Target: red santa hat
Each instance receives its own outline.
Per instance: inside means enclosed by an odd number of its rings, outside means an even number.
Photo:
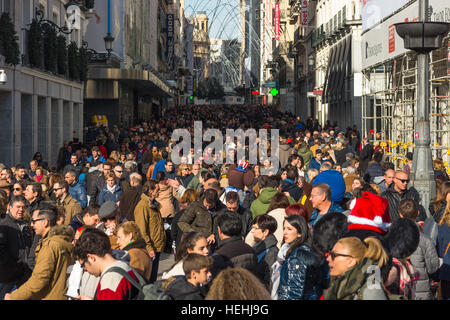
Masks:
[[[362,197],[358,199],[348,218],[349,225],[348,230],[361,229],[372,230],[384,235],[387,231],[390,225],[390,217],[388,207],[388,200],[370,192],[363,192]]]

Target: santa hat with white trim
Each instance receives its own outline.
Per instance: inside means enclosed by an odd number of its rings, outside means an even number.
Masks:
[[[390,220],[388,200],[370,192],[363,192],[361,198],[357,199],[356,203],[349,216],[348,215],[349,230],[356,229],[363,229],[372,230],[384,235],[387,231],[390,225]]]

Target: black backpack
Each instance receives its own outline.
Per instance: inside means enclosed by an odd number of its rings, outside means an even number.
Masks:
[[[111,272],[115,272],[120,274],[128,280],[133,286],[139,290],[139,294],[133,300],[172,300],[168,295],[166,295],[161,285],[161,281],[157,281],[151,284],[142,285],[138,283],[123,269],[119,267],[112,267],[105,272],[105,274]],[[135,271],[136,276],[140,279],[140,275]]]

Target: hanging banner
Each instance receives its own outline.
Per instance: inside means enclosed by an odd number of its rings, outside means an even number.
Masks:
[[[166,24],[167,36],[167,46],[166,57],[168,65],[171,68],[173,66],[174,58],[174,14],[167,14]]]
[[[301,5],[301,26],[308,26],[308,0],[302,0]]]
[[[274,18],[275,36],[275,40],[277,40],[277,42],[280,38],[280,8],[279,3],[275,3]]]

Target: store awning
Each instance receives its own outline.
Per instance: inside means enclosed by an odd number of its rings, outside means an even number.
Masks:
[[[332,47],[330,52],[330,56],[328,60],[328,65],[325,76],[324,83],[324,88],[323,92],[322,97],[323,102],[326,103],[328,102],[328,94],[329,86],[331,75],[331,67],[333,64],[334,59],[336,50],[336,47]]]
[[[99,86],[97,86],[96,82],[102,83],[109,82],[118,83],[123,83],[133,88],[138,94],[147,95],[155,97],[173,97],[174,93],[172,88],[171,88],[154,74],[147,70],[133,70],[113,68],[90,68],[88,72],[88,78],[85,95],[85,99],[101,99],[105,94],[98,91]],[[115,94],[111,96],[119,96]],[[113,87],[118,88],[118,85]]]

